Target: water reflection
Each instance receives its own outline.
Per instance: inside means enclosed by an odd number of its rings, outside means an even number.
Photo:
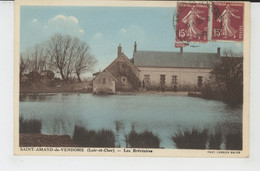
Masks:
[[[178,96],[142,95],[131,96],[125,95],[97,96],[90,94],[49,94],[47,95],[42,94],[38,95],[20,95],[20,116],[31,119],[37,118],[42,120],[42,134],[64,134],[73,136],[75,125],[82,126],[88,129],[99,130],[104,129],[111,130],[115,133],[117,147],[125,147],[125,137],[132,129],[139,133],[146,130],[151,131],[160,138],[161,142],[159,146],[167,148],[174,148],[174,144],[169,137],[173,135],[175,131],[195,128],[200,129],[207,128],[209,131],[214,133],[216,127],[222,128],[224,133],[233,132],[238,130],[242,130],[242,107],[229,107],[224,103],[217,101],[210,101],[197,98],[193,98]]]
[[[19,98],[20,103],[21,102],[26,101],[27,97],[27,95],[20,95]]]
[[[114,122],[115,130],[115,134],[116,140],[115,145],[116,147],[120,147],[124,145],[123,144],[125,139],[125,134],[126,134],[125,130],[124,123],[123,121],[115,120]]]
[[[28,95],[28,99],[31,101],[36,101],[38,98],[38,94],[31,94],[33,95]]]
[[[58,96],[58,94],[20,94],[19,97],[19,101],[22,102],[30,101],[32,102],[39,101],[43,101],[52,100],[53,98],[53,96]]]
[[[38,98],[39,101],[45,101],[47,97],[46,95],[39,95]]]

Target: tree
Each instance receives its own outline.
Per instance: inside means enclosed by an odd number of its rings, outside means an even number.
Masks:
[[[211,80],[209,80],[208,84],[203,88],[202,93],[206,98],[222,99],[223,100],[229,103],[233,103],[238,104],[243,102],[243,57],[241,57],[241,53],[234,53],[232,49],[225,49],[223,52],[223,56],[221,57],[221,61],[215,67],[212,72],[211,72],[213,76]]]
[[[227,102],[234,103],[242,103],[243,101],[243,58],[237,57],[222,57],[221,62],[214,68],[212,73],[214,73],[216,77],[215,83],[221,87],[224,97],[224,98]]]
[[[71,41],[69,46],[68,49],[67,56],[68,54],[67,65],[68,66],[66,66],[64,71],[65,75],[65,79],[68,80],[71,76],[73,73],[74,68],[73,64],[74,65],[77,53],[77,51],[80,41],[78,38],[73,38],[69,36],[68,37]]]
[[[45,46],[44,44],[38,44],[33,47],[28,49],[24,52],[21,55],[21,60],[22,64],[26,67],[26,71],[30,73],[31,72],[36,72],[40,73],[42,71],[46,69],[47,65],[47,57],[46,53]],[[26,62],[25,60],[26,57]]]
[[[36,83],[40,81],[40,73],[36,72],[37,71],[33,71],[29,73],[28,76],[28,80],[33,83]]]
[[[55,68],[57,68],[63,80],[66,80],[65,73],[68,73],[64,71],[67,69],[68,69],[68,61],[69,57],[68,52],[69,48],[71,45],[71,37],[67,36],[63,36],[60,34],[56,34],[52,36],[48,43],[48,48],[47,53],[50,57],[51,61],[51,65]]]
[[[21,53],[20,56],[20,79],[21,79],[23,75],[28,69],[28,63],[24,58]]]
[[[25,72],[28,74],[33,72],[32,76],[36,76],[35,72],[40,73],[47,70],[58,72],[63,80],[68,80],[76,75],[80,82],[82,74],[88,71],[91,71],[95,65],[97,61],[94,56],[89,53],[89,48],[87,44],[76,37],[72,37],[68,35],[63,35],[56,33],[46,42],[36,45],[31,48],[27,49],[25,52],[21,53],[20,68],[20,78]]]
[[[202,96],[203,98],[210,99],[222,100],[230,104],[241,104],[243,101],[243,60],[242,53],[234,53],[233,50],[229,49],[223,51],[223,56],[222,56],[220,61],[214,68],[211,73],[212,75],[211,77],[203,87],[201,90]]]
[[[89,48],[85,42],[81,42],[77,50],[75,62],[74,66],[76,75],[77,75],[78,81],[81,82],[81,77],[80,79],[81,74],[85,73],[85,72],[93,70],[94,65],[98,62],[97,61],[94,57],[95,56],[90,55],[88,51]]]
[[[243,57],[243,53],[242,52],[238,52],[236,53],[231,49],[224,49],[222,55],[222,56],[227,57]]]
[[[80,76],[83,73],[91,70],[96,62],[96,60],[93,56],[89,54],[89,48],[85,42],[79,40],[78,38],[72,37],[68,35],[62,35],[58,33],[55,33],[50,39],[48,43],[48,48],[47,53],[50,57],[52,66],[57,69],[61,76],[63,80],[68,80],[74,72],[77,76],[79,81],[81,81]]]

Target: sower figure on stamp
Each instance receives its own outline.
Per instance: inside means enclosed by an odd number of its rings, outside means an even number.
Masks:
[[[204,12],[199,10],[194,7],[196,6],[193,6],[186,16],[182,19],[182,22],[186,24],[187,22],[188,29],[188,33],[190,38],[194,37],[198,37],[196,36],[202,32],[202,31],[197,28],[196,25],[196,18],[198,18],[202,20],[204,20],[206,19],[202,17],[198,14],[204,13]]]
[[[217,21],[220,22],[222,21],[222,27],[223,31],[222,34],[225,38],[234,36],[235,39],[235,35],[238,31],[231,26],[231,16],[236,18],[238,19],[241,17],[236,15],[232,12],[237,12],[238,10],[230,8],[229,4],[228,4],[222,14],[218,17]]]

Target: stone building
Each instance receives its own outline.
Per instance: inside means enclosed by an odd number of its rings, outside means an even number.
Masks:
[[[112,94],[116,92],[115,89],[115,82],[118,80],[116,79],[106,70],[105,70],[101,72],[95,77],[95,78],[93,82],[93,92],[96,93],[107,93]]]
[[[139,69],[128,59],[124,53],[122,53],[122,49],[121,45],[119,45],[117,58],[105,69],[97,75],[93,81],[93,92],[96,93],[115,93],[115,91],[138,91],[139,87]]]
[[[139,91],[140,88],[154,90],[171,90],[180,89],[184,87],[201,87],[206,80],[210,78],[212,69],[220,62],[220,48],[218,48],[216,53],[199,53],[183,52],[183,48],[180,48],[180,52],[171,52],[149,51],[137,51],[137,46],[135,42],[134,47],[133,58],[130,60],[122,51],[121,45],[119,45],[117,58],[105,69],[96,76],[93,81],[93,92],[98,93],[103,92],[114,93],[117,91]]]
[[[175,86],[179,88],[188,86],[193,87],[201,87],[206,80],[211,76],[211,72],[215,65],[220,62],[220,48],[216,49],[217,53],[207,53],[187,52],[183,52],[183,48],[180,48],[180,52],[171,52],[149,51],[137,51],[136,45],[135,43],[133,58],[134,64],[140,71],[139,75],[139,79],[145,84],[145,87],[164,89],[172,90]]]

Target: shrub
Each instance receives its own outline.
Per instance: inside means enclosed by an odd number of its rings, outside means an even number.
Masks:
[[[213,89],[210,84],[206,83],[201,90],[202,96],[206,99],[214,99],[214,94]]]
[[[215,133],[216,134],[210,134],[209,139],[209,149],[218,149],[216,150],[220,149],[220,148],[222,141],[222,133],[221,129],[217,129]]]
[[[28,80],[31,82],[35,83],[40,81],[40,74],[38,72],[34,71],[33,71],[29,73],[28,76]]]
[[[78,146],[85,147],[115,147],[115,137],[114,133],[110,130],[107,130],[103,129],[98,131],[92,130],[88,130],[82,127],[76,126],[75,126],[73,138],[74,144],[75,142]]]
[[[229,150],[242,150],[242,133],[243,132],[239,131],[235,133],[228,133],[226,136],[226,149]]]
[[[135,130],[132,130],[129,134],[125,136],[126,146],[128,148],[159,148],[160,146],[160,141],[158,137],[156,136],[151,132],[146,130],[143,132],[138,134]]]
[[[211,82],[206,82],[202,88],[201,87],[201,92],[202,98],[212,100],[224,100],[223,94],[225,94],[222,89],[220,85],[215,84]]]
[[[41,120],[33,119],[25,119],[22,117],[20,117],[19,120],[19,133],[41,133],[41,129],[42,125]]]
[[[208,130],[206,129],[202,129],[204,130],[200,131],[196,129],[192,129],[191,131],[185,130],[187,131],[176,133],[175,134],[175,135],[171,137],[172,140],[175,144],[177,148],[182,149],[206,149],[206,145],[208,138]]]
[[[239,85],[239,84],[237,85],[228,91],[226,91],[224,97],[224,101],[229,104],[242,104],[243,102],[243,85]]]
[[[49,87],[53,87],[53,89],[56,85],[55,81],[53,80],[49,80],[48,85]]]
[[[101,129],[103,130],[99,130],[96,134],[97,134],[96,137],[96,142],[98,147],[115,147],[115,136],[113,132],[114,131],[109,130]]]

